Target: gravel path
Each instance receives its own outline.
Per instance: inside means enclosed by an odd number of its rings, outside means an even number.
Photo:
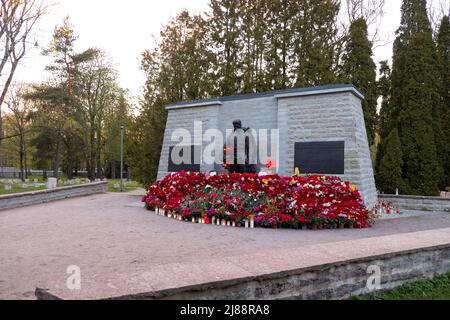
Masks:
[[[108,288],[114,291],[116,276],[121,275],[123,281],[127,282],[127,274],[135,274],[153,268],[163,268],[170,264],[208,263],[224,257],[237,257],[252,253],[258,253],[323,244],[355,239],[375,238],[383,236],[446,228],[450,228],[450,213],[413,212],[401,218],[380,221],[374,228],[363,230],[335,230],[311,231],[230,228],[184,223],[157,216],[143,209],[138,191],[133,194],[105,194],[65,200],[52,203],[4,211],[0,211],[0,299],[34,299],[34,291],[36,287],[47,288],[50,283],[63,288],[68,275],[67,266],[76,265],[81,268],[82,277],[90,280],[92,285],[98,279],[106,283],[98,294],[108,296]]]

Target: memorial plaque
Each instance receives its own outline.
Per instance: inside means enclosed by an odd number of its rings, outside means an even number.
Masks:
[[[200,172],[200,161],[199,161],[201,154],[201,147],[192,145],[193,146],[185,146],[169,147],[169,157],[168,172],[188,171],[193,172]],[[190,159],[189,163],[182,163],[180,164],[174,163],[173,151],[175,156],[183,157],[185,151],[186,153],[186,148],[189,150],[190,147]]]
[[[317,142],[295,143],[295,151],[294,168],[299,168],[302,174],[330,174],[341,175],[345,173],[345,141],[337,141],[335,142]]]

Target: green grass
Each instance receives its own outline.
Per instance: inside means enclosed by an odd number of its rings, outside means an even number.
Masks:
[[[406,284],[398,288],[392,290],[379,293],[365,297],[355,297],[352,299],[361,300],[432,300],[450,300],[450,273],[446,273],[435,277],[432,279],[425,279]]]
[[[46,181],[43,176],[34,175],[30,175],[26,178],[28,179],[32,182],[36,179],[37,179],[39,183],[45,183]]]
[[[33,191],[44,190],[46,189],[46,186],[33,187],[33,186],[26,188],[22,188],[21,189],[20,184],[9,184],[13,188],[10,190],[5,190],[4,186],[6,185],[2,183],[0,183],[0,195],[4,195],[11,194],[27,192]]]
[[[124,192],[127,192],[135,190],[139,188],[142,188],[142,185],[140,183],[133,181],[125,181],[124,184]],[[119,185],[120,187],[120,179],[116,180],[108,180],[108,192],[120,192],[120,188],[114,188],[114,185]]]
[[[87,183],[87,182],[86,178],[78,177],[74,177],[71,179],[74,183],[76,179],[80,180],[80,183],[69,184],[65,184],[63,183],[70,180],[66,177],[68,176],[59,176],[58,179],[57,187],[66,187],[79,185]]]

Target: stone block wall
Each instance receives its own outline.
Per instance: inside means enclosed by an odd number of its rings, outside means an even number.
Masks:
[[[315,266],[301,269],[273,273],[245,278],[226,280],[171,289],[154,292],[146,292],[108,299],[115,300],[252,300],[334,300],[347,299],[356,295],[362,296],[396,288],[406,283],[424,278],[429,278],[450,271],[450,245],[443,245],[396,252]],[[374,273],[368,267],[378,266],[380,273],[380,288],[368,288],[369,277]],[[39,300],[51,300],[60,298],[44,290],[38,290],[36,295]]]
[[[33,205],[45,203],[70,198],[95,194],[103,193],[107,191],[107,182],[98,182],[94,183],[80,185],[64,187],[50,190],[41,190],[37,191],[5,195],[0,196],[0,210],[4,210]]]
[[[219,129],[226,138],[227,130],[231,130],[233,120],[241,119],[244,127],[250,127],[254,129],[267,129],[268,140],[272,129],[279,129],[279,139],[275,146],[275,150],[269,150],[268,157],[275,160],[279,163],[278,173],[282,175],[292,175],[294,171],[294,146],[296,142],[312,142],[345,141],[345,174],[339,177],[355,184],[361,192],[367,207],[372,208],[377,202],[377,196],[361,101],[362,96],[352,85],[338,85],[318,88],[295,89],[258,94],[254,94],[175,104],[167,107],[168,117],[158,174],[158,180],[168,174],[169,152],[170,147],[177,145],[178,141],[172,141],[171,136],[176,129],[187,129],[193,133],[194,121],[203,121],[203,132],[211,128]],[[205,172],[218,168],[215,166],[201,164],[201,171]],[[204,148],[210,142],[200,142]],[[265,163],[265,159],[260,159],[261,163]]]
[[[379,196],[380,201],[391,203],[393,205],[402,209],[413,210],[445,211],[450,212],[450,198],[431,197],[419,196],[412,196],[402,195],[398,196],[394,195],[387,195],[383,194]]]

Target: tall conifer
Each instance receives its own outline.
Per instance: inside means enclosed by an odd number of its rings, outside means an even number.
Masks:
[[[349,38],[343,59],[342,72],[342,77],[345,82],[351,83],[361,90],[365,97],[362,103],[368,138],[370,146],[374,143],[376,127],[377,111],[376,113],[377,101],[376,66],[372,58],[372,44],[368,38],[367,24],[364,18],[359,18],[352,23],[350,27]]]
[[[436,66],[436,49],[432,37],[432,32],[426,9],[426,0],[403,0],[401,25],[397,32],[397,37],[394,44],[392,79],[392,88],[390,106],[391,123],[390,127],[398,129],[402,145],[403,159],[403,179],[405,183],[405,188],[404,192],[420,194],[435,195],[438,191],[438,181],[442,173],[438,160],[436,141],[435,137],[440,134],[440,125],[436,120],[436,111],[440,104],[439,94],[436,86],[439,76]]]
[[[450,186],[450,22],[448,16],[444,16],[441,22],[437,37],[438,58],[437,59],[440,79],[439,82],[439,90],[441,98],[441,111],[440,111],[442,122],[442,128],[443,132],[441,146],[443,148],[440,153],[441,157],[441,162],[445,173],[441,181],[441,186],[444,188]]]

